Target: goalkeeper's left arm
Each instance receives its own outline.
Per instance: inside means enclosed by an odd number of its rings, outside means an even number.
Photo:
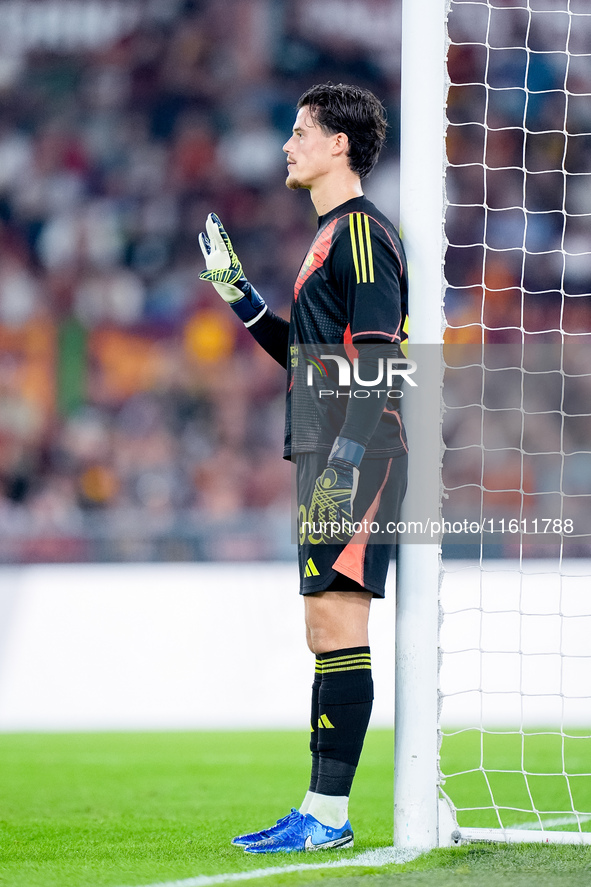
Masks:
[[[253,336],[270,355],[287,369],[289,324],[270,310],[261,296],[244,275],[242,266],[233,248],[231,241],[216,213],[210,213],[206,221],[206,232],[199,235],[199,243],[206,262],[206,270],[199,275],[201,279],[210,282],[224,301],[228,303],[232,309]]]

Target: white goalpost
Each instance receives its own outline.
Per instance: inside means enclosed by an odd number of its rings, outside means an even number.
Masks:
[[[415,357],[412,349],[439,345],[443,327],[441,295],[443,262],[443,202],[444,116],[445,0],[404,0],[402,7],[402,55],[400,223],[409,266],[409,357]],[[397,850],[428,850],[438,844],[437,681],[439,548],[437,542],[420,544],[402,543],[398,547],[396,619],[394,844]],[[437,512],[440,486],[438,456],[440,448],[439,421],[424,424],[422,403],[403,413],[409,442],[409,494],[403,507],[402,520],[421,519],[421,515],[409,514],[410,494],[413,502],[423,502],[428,513]],[[439,379],[431,377],[418,387],[419,396],[439,404]],[[417,443],[426,437],[429,456],[425,458]],[[430,702],[416,705],[423,696]],[[416,354],[419,370],[422,361]]]
[[[591,11],[584,0],[402,0],[401,229],[409,260],[409,355],[427,367],[404,417],[410,442],[409,489],[402,521],[439,523],[447,531],[437,538],[402,536],[397,562],[394,848],[417,852],[471,840],[591,844],[591,351]]]

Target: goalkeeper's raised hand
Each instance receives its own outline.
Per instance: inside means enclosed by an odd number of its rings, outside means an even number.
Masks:
[[[209,213],[206,222],[206,233],[199,234],[199,243],[206,262],[206,270],[199,275],[200,279],[211,282],[219,294],[230,306],[247,327],[256,322],[267,310],[267,306],[263,299],[244,276],[242,266],[232,246],[230,239],[221,222],[215,213]]]
[[[343,437],[337,437],[333,445],[326,467],[315,483],[308,518],[315,526],[315,531],[327,542],[340,542],[353,535],[353,504],[356,494],[359,475],[359,469],[365,450],[363,445]]]

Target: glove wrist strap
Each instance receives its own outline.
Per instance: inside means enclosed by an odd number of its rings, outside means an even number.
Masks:
[[[268,308],[269,307],[265,304],[261,311],[252,319],[244,322],[245,327],[248,328],[254,324],[264,315]]]
[[[358,469],[365,453],[365,448],[362,444],[344,437],[337,437],[335,440],[329,456],[329,462],[336,459],[350,463]]]
[[[244,293],[244,297],[234,302],[229,303],[231,308],[244,324],[248,327],[257,321],[267,310],[267,306],[264,300],[251,284],[245,280],[240,288]]]

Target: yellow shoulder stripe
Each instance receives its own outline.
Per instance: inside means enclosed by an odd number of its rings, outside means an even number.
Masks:
[[[362,278],[363,282],[367,283],[367,274],[365,250],[364,239],[364,233],[362,225],[362,215],[360,214],[356,214],[357,218],[357,230],[360,259]]]
[[[374,269],[369,218],[365,213],[350,213],[349,218],[349,226],[353,260],[355,268],[357,283],[374,283]]]
[[[354,221],[354,214],[349,214],[349,225],[352,249],[353,260],[355,266],[357,283],[359,284],[360,282],[359,261],[358,263],[356,240]]]
[[[374,276],[373,257],[369,219],[368,215],[364,215],[367,252],[368,261],[369,279],[370,283],[374,283]]]

